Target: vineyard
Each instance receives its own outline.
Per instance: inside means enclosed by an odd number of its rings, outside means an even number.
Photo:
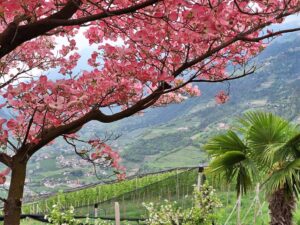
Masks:
[[[175,175],[181,171],[177,169],[174,170],[164,171],[161,173],[146,175],[139,175],[129,178],[124,181],[120,182],[114,182],[106,184],[99,184],[99,185],[86,188],[80,188],[79,190],[73,191],[59,192],[52,196],[48,197],[38,197],[35,201],[28,203],[23,206],[23,213],[32,213],[36,214],[41,213],[47,213],[51,208],[53,204],[59,204],[63,208],[68,208],[73,205],[76,208],[89,208],[89,206],[93,206],[94,204],[103,202],[107,200],[135,190],[140,189],[146,186],[166,179]]]
[[[192,206],[191,198],[194,188],[199,179],[198,168],[190,168],[188,169],[175,169],[155,174],[136,176],[121,182],[115,182],[108,184],[102,184],[84,189],[70,192],[61,192],[49,197],[24,204],[22,211],[26,214],[47,215],[51,211],[52,205],[59,205],[64,210],[73,205],[75,209],[75,215],[82,218],[87,217],[93,218],[94,216],[109,219],[114,219],[114,203],[118,202],[120,206],[120,210],[121,218],[127,221],[135,220],[141,223],[147,216],[143,203],[153,202],[159,204],[163,203],[166,200],[177,202],[178,207],[184,208],[188,208]],[[253,224],[253,219],[258,224],[267,224],[268,220],[268,203],[264,201],[265,197],[263,191],[260,191],[259,196],[255,195],[254,191],[243,197],[241,206],[241,219],[244,225]],[[235,209],[237,198],[236,194],[231,188],[215,183],[208,178],[210,183],[217,189],[217,195],[222,203],[222,207],[216,210],[217,218],[216,224],[221,224],[232,225],[236,224],[237,214]],[[23,220],[23,224],[39,224],[38,222],[34,222]],[[95,216],[95,206],[97,211]],[[136,224],[136,222],[131,223]]]

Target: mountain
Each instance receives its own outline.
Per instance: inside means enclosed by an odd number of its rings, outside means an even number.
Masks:
[[[298,34],[291,34],[280,38],[267,47],[255,60],[260,67],[255,73],[244,78],[220,84],[199,84],[203,96],[189,99],[182,103],[146,110],[143,116],[135,116],[110,124],[103,124],[96,122],[87,124],[80,132],[84,139],[93,136],[103,137],[108,134],[113,134],[120,137],[115,140],[111,140],[110,144],[120,151],[123,159],[123,164],[127,167],[129,175],[133,173],[160,170],[164,168],[187,166],[192,166],[208,161],[207,157],[201,148],[208,138],[219,132],[223,132],[230,127],[234,118],[249,110],[262,110],[271,111],[300,124],[300,105],[299,101],[300,91],[300,39]],[[50,192],[58,189],[78,186],[96,181],[92,166],[79,161],[79,157],[74,154],[74,150],[60,139],[54,145],[48,146],[42,151],[35,155],[31,161],[28,169],[27,194]],[[221,89],[230,90],[230,101],[222,105],[215,104],[214,95]]]
[[[193,98],[181,104],[169,106],[162,109],[148,110],[143,118],[134,118],[120,123],[119,129],[125,131],[127,140],[134,136],[131,140],[120,141],[119,145],[123,147],[122,156],[126,161],[128,167],[132,168],[139,167],[141,171],[161,169],[167,167],[183,166],[187,165],[191,166],[205,162],[207,159],[200,146],[211,136],[228,128],[232,122],[233,118],[239,116],[244,112],[252,109],[271,111],[283,116],[288,119],[300,123],[300,105],[298,98],[300,91],[300,40],[298,35],[293,34],[282,38],[273,43],[256,59],[257,63],[261,68],[248,77],[230,82],[230,94],[231,98],[229,102],[223,105],[217,105],[214,101],[214,96],[219,90],[228,88],[229,83],[219,84],[201,84],[200,88],[203,94],[201,97]]]

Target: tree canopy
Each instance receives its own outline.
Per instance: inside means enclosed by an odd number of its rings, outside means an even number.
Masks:
[[[61,135],[76,149],[74,142],[79,137],[74,134],[86,123],[93,120],[105,123],[113,122],[133,115],[147,108],[182,101],[187,97],[200,95],[200,89],[191,83],[206,82],[221,82],[243,77],[254,72],[255,66],[248,65],[249,60],[263,50],[268,41],[280,34],[300,30],[296,27],[291,29],[274,31],[265,28],[272,24],[281,23],[288,16],[299,12],[300,4],[299,0],[272,0],[266,1],[256,0],[250,1],[236,0],[109,0],[0,0],[0,86],[4,103],[0,106],[10,110],[14,116],[10,118],[1,118],[0,123],[0,143],[3,150],[0,154],[0,161],[12,169],[12,186],[25,182],[13,182],[16,177],[20,178],[20,171],[34,153]],[[87,142],[95,150],[94,154],[78,152],[88,160],[94,161],[104,156],[110,160],[109,165],[119,167],[116,163],[119,157],[100,140],[93,139]],[[73,72],[83,54],[79,48],[83,39],[87,40],[93,49],[89,54],[86,64],[79,72]],[[228,94],[225,90],[215,95],[217,102],[222,103],[228,101]],[[48,79],[47,74],[57,68],[63,79]],[[9,195],[8,199],[20,199],[24,191],[21,187],[17,197]],[[111,113],[105,114],[103,109],[110,109]],[[230,65],[231,72],[226,71]],[[8,172],[4,171],[2,177]]]

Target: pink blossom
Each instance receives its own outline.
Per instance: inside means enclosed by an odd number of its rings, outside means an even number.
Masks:
[[[10,168],[8,168],[4,169],[4,170],[0,172],[0,184],[4,184],[6,181],[6,177],[10,172],[11,171]]]
[[[229,95],[224,91],[220,91],[215,97],[215,99],[218,104],[222,104],[226,103],[229,99]]]

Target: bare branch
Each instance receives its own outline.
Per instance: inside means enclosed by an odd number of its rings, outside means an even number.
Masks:
[[[127,7],[119,10],[109,11],[76,19],[70,19],[78,10],[82,2],[79,0],[69,0],[63,8],[58,12],[44,19],[31,23],[24,25],[19,26],[14,22],[10,23],[7,27],[0,35],[0,58],[12,51],[23,43],[39,36],[43,35],[56,28],[62,26],[67,26],[80,25],[92,21],[99,20],[111,17],[135,12],[137,10],[141,9],[154,4],[162,0],[148,0],[144,2]],[[12,38],[15,40],[11,43]],[[16,30],[18,31],[16,35]]]
[[[247,42],[258,42],[262,40],[274,37],[282,34],[296,32],[296,31],[300,31],[300,27],[298,28],[288,29],[282,30],[275,32],[270,33],[266,35],[255,38],[241,37],[240,40]]]
[[[209,80],[200,79],[196,80],[192,80],[192,82],[205,83],[218,83],[228,81],[230,81],[242,78],[254,73],[256,71],[256,67],[255,67],[249,71],[248,72],[244,71],[243,74],[237,76],[224,78],[225,79]]]
[[[12,147],[14,152],[17,152],[18,148],[8,139],[7,141],[10,146]]]
[[[34,116],[37,110],[37,108],[35,108],[32,116],[28,124],[27,130],[22,144],[21,147],[21,148],[25,146],[27,140],[30,130],[31,127],[34,120]]]
[[[132,13],[140,9],[142,9],[148,6],[150,6],[163,0],[147,0],[147,1],[122,9],[111,11],[106,11],[98,14],[92,15],[85,17],[71,20],[55,19],[50,19],[40,22],[41,26],[44,22],[45,24],[46,25],[65,26],[69,26],[80,25],[89,22],[115,16],[123,15],[125,14]]]
[[[3,203],[7,203],[7,199],[0,197],[0,201],[5,202]]]

